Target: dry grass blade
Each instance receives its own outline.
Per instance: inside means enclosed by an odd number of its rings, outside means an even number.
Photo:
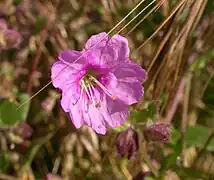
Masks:
[[[181,0],[172,10],[172,12],[170,14],[164,21],[157,29],[143,44],[139,46],[136,50],[137,51],[140,49],[148,42],[161,30],[159,29],[163,29],[162,28],[169,20],[169,19],[173,18],[172,17],[177,11],[185,2],[187,0]]]
[[[161,1],[152,8],[139,22],[125,35],[127,36],[139,26],[146,18],[154,12],[158,10],[166,0],[163,0]]]
[[[170,108],[171,103],[173,100],[174,95],[181,79],[185,71],[184,65],[187,64],[186,60],[188,57],[184,58],[184,54],[186,57],[188,53],[187,50],[188,40],[191,34],[194,30],[197,24],[204,9],[206,2],[201,0],[193,1],[179,1],[177,5],[173,8],[172,12],[166,19],[159,27],[158,30],[165,24],[167,19],[172,16],[172,13],[176,14],[166,30],[165,34],[162,39],[163,39],[158,47],[156,52],[148,68],[149,78],[146,84],[146,89],[152,86],[154,91],[153,96],[154,99],[159,99],[163,91],[169,92],[167,99],[168,103],[166,105],[167,109]],[[188,12],[188,16],[181,22],[184,12]],[[155,31],[155,32],[143,45],[157,33],[159,31]]]
[[[154,0],[150,3],[144,8],[133,18],[122,28],[115,34],[118,34],[122,31],[131,23],[138,17],[148,8],[154,3],[155,3],[156,0]],[[143,18],[144,20],[147,16]]]

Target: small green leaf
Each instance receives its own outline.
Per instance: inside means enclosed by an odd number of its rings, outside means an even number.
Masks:
[[[203,176],[202,172],[198,171],[194,170],[196,169],[190,168],[186,168],[182,167],[180,170],[183,175],[187,177],[185,178],[190,177],[195,179],[202,178]]]
[[[191,126],[187,128],[186,135],[185,134],[186,145],[189,146],[203,147],[204,144],[208,138],[210,134],[210,130],[207,128],[200,125],[195,125],[197,126]]]
[[[142,122],[155,121],[157,113],[157,108],[156,104],[152,103],[146,103],[144,107],[145,107],[143,111],[136,112],[132,112],[131,115],[130,119],[136,122]]]
[[[30,102],[28,102],[24,105],[22,107],[18,108],[20,106],[14,102],[10,102],[9,100],[5,99],[0,102],[0,126],[11,126],[16,124],[20,122],[22,122],[26,120],[30,105]],[[24,94],[20,94],[18,97],[19,101],[20,99],[20,104],[21,104],[27,100],[29,98],[28,95]]]
[[[114,128],[112,129],[117,132],[121,132],[125,130],[130,127],[130,124],[127,120],[126,122],[121,125],[121,126]]]
[[[21,119],[19,111],[17,111],[17,105],[14,103],[7,100],[3,100],[3,102],[1,102],[0,107],[0,125],[14,125]]]
[[[174,165],[176,164],[176,162],[182,151],[182,142],[180,141],[178,141],[177,144],[176,144],[172,146],[173,150],[173,153],[171,154],[167,157],[166,157],[162,163],[162,165],[161,169],[163,170],[168,169]]]
[[[172,128],[171,131],[170,136],[170,140],[171,144],[175,144],[174,145],[177,143],[181,136],[181,133],[177,130],[174,128]]]
[[[9,164],[8,153],[4,152],[0,152],[0,172],[5,173],[7,170],[9,166]]]
[[[30,107],[30,101],[28,101],[29,99],[29,95],[23,93],[19,95],[20,104],[25,103],[25,104],[21,107],[20,108],[20,114],[21,118],[20,121],[25,121],[27,117]],[[28,102],[26,103],[24,102]]]
[[[205,144],[212,132],[212,130],[211,129],[200,125],[197,125],[193,127],[188,127],[186,132],[185,139],[186,144],[188,147],[193,146],[203,148]],[[206,148],[206,149],[210,151],[214,151],[214,139],[212,139]]]
[[[33,33],[38,34],[39,34],[46,25],[47,19],[45,17],[41,16],[37,16],[36,22],[35,25],[35,32]]]

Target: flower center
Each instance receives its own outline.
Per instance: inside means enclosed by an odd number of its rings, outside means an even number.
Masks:
[[[98,93],[96,89],[99,89],[114,100],[116,99],[116,97],[112,95],[104,85],[98,80],[100,75],[103,74],[98,72],[97,72],[93,70],[89,70],[80,80],[81,92],[79,100],[77,102],[81,99],[82,99],[83,93],[84,91],[85,93],[89,99],[90,100],[90,104],[92,104],[96,107],[99,108],[101,105],[100,99],[97,99],[96,93]]]

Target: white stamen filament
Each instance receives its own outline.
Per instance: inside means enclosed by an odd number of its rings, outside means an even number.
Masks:
[[[90,76],[90,79],[94,81],[106,94],[114,100],[117,98],[111,94],[108,90],[108,89],[103,86],[102,83],[100,83],[97,79],[92,76]]]
[[[96,109],[97,107],[101,107],[102,106],[101,103],[102,100],[100,99],[99,100],[95,100],[96,102],[96,106],[95,104]],[[96,92],[95,88],[92,83],[91,87],[94,92]]]
[[[86,85],[83,79],[81,79],[81,85],[82,85],[84,90],[85,90],[87,95],[88,95],[89,98],[92,102],[93,104],[93,101],[91,95],[90,95]]]
[[[95,101],[91,87],[92,85],[92,83],[89,83],[88,90],[89,88],[89,94],[91,95],[92,101],[92,103],[95,107]]]

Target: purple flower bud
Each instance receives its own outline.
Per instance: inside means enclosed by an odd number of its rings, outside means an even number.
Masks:
[[[145,178],[145,177],[153,175],[150,173],[152,172],[140,172],[132,179],[135,180],[144,180]]]
[[[29,124],[25,123],[22,123],[20,124],[14,129],[14,133],[19,136],[25,139],[27,139],[32,136],[33,130]]]
[[[7,49],[10,48],[18,48],[22,40],[22,37],[19,32],[16,31],[12,29],[8,29],[4,34],[4,38],[6,46],[5,48]]]
[[[129,160],[131,158],[135,155],[139,148],[138,134],[137,133],[133,128],[129,128],[124,131],[119,133],[118,134],[116,138],[116,145],[117,153],[122,157],[126,155],[127,155]]]
[[[144,135],[146,139],[150,141],[161,142],[163,143],[168,142],[169,138],[169,135],[170,131],[169,133],[170,127],[169,129],[169,124],[161,123],[155,123],[151,125],[146,127],[144,130]]]

